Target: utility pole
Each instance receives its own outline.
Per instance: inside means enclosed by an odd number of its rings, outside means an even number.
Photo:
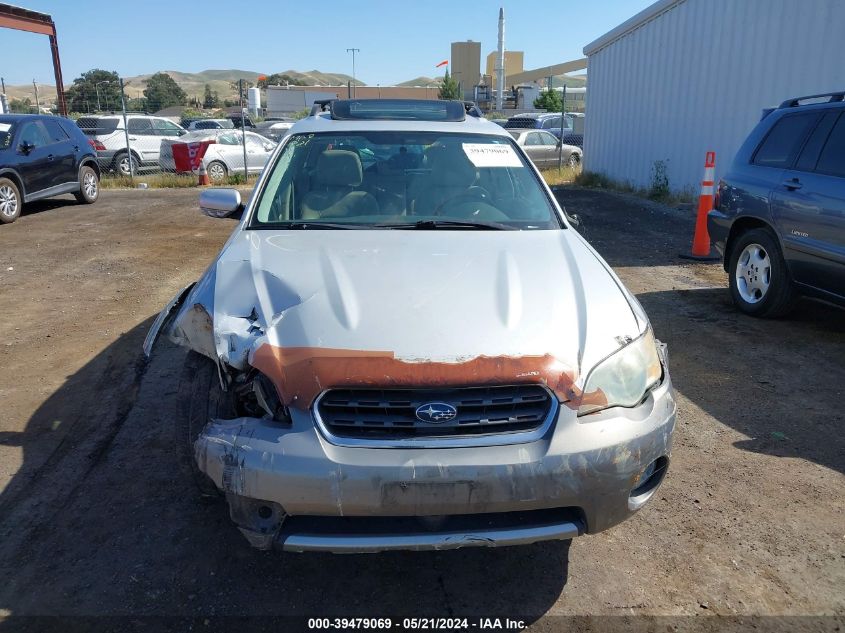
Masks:
[[[244,184],[246,184],[248,180],[247,153],[246,142],[247,142],[245,125],[246,109],[244,106],[244,79],[239,79],[239,99],[241,115],[242,131],[243,158],[244,164]]]
[[[134,171],[133,166],[133,160],[129,140],[128,123],[124,91],[124,83],[122,78],[120,78],[119,82],[121,97],[121,103],[123,116],[125,137],[130,184],[133,184]]]
[[[352,53],[352,83],[353,89],[352,87],[353,96],[355,96],[356,90],[356,82],[355,59],[356,53],[360,53],[360,49],[356,48],[347,48],[346,51]]]
[[[32,81],[35,93],[36,109],[36,113],[40,115],[40,105],[38,95],[38,90],[37,85],[35,81],[35,79],[32,80],[34,81]]]

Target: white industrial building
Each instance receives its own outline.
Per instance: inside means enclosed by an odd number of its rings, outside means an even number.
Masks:
[[[845,90],[845,0],[660,0],[587,46],[589,91],[584,144],[584,168],[639,187],[650,187],[654,161],[666,161],[670,188],[676,191],[696,187],[702,176],[706,150],[716,151],[717,177],[727,169],[735,153],[766,107],[775,106],[792,97]]]

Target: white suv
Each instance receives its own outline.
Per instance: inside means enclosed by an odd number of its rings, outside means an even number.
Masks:
[[[158,167],[160,146],[163,139],[178,137],[186,133],[185,129],[165,118],[141,114],[130,114],[126,116],[128,126],[124,128],[123,114],[85,116],[78,119],[77,124],[92,141],[97,152],[99,164],[103,171],[113,171],[125,176],[130,175],[130,159],[132,172],[147,167]],[[128,132],[131,157],[127,154],[126,146],[127,142],[125,128]]]

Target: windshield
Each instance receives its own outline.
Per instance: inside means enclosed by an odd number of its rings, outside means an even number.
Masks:
[[[301,134],[291,137],[273,166],[249,224],[251,228],[275,227],[296,224],[298,228],[322,228],[403,227],[468,226],[473,223],[502,229],[558,229],[561,224],[536,175],[519,153],[511,139],[494,136],[392,131],[330,134]]]

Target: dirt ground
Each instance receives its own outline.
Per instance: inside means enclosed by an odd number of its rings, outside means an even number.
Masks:
[[[252,550],[227,517],[226,506],[198,501],[179,461],[172,417],[176,414],[175,391],[184,352],[165,344],[145,363],[140,345],[156,313],[177,290],[199,277],[235,225],[232,220],[204,218],[197,210],[197,190],[104,191],[96,206],[77,206],[67,199],[36,204],[14,224],[0,227],[0,615],[212,616],[519,616],[531,629],[550,630],[566,620],[551,616],[673,615],[667,622],[653,621],[657,631],[692,622],[692,616],[838,616],[833,618],[773,619],[791,629],[836,630],[845,615],[845,311],[806,301],[789,319],[759,322],[732,309],[721,265],[684,263],[676,257],[689,248],[693,216],[632,198],[571,188],[558,193],[568,209],[585,219],[587,237],[646,306],[657,336],[667,343],[680,407],[670,474],[657,496],[634,518],[603,534],[518,548],[350,556],[263,553]],[[45,622],[13,617],[0,621],[0,630],[47,628]],[[730,620],[703,617],[693,619],[715,630]],[[576,620],[582,630],[596,630],[593,618]]]

